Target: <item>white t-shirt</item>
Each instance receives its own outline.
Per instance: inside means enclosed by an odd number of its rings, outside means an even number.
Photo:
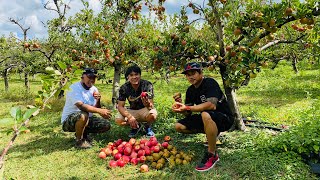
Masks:
[[[95,98],[94,100],[93,94],[94,92],[98,92],[98,89],[94,86],[93,86],[88,90],[84,89],[84,88],[81,84],[81,82],[76,82],[70,86],[70,90],[67,92],[66,96],[66,100],[65,105],[63,109],[61,120],[61,123],[63,123],[70,114],[81,111],[75,104],[78,102],[82,102],[89,105],[94,106],[96,103],[97,102]],[[91,117],[93,113],[89,113],[89,117]]]

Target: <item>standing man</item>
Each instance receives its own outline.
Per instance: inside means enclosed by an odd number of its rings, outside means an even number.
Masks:
[[[186,64],[182,73],[186,76],[187,79],[191,84],[186,92],[185,104],[182,103],[182,99],[178,97],[174,97],[176,102],[172,105],[172,110],[177,113],[183,113],[186,117],[178,121],[175,125],[176,132],[185,133],[205,133],[208,141],[208,150],[205,154],[201,162],[194,168],[198,171],[206,171],[214,167],[215,163],[219,161],[219,157],[216,148],[216,140],[219,133],[230,129],[233,124],[234,119],[225,97],[218,84],[213,78],[204,78],[201,65],[195,62],[191,62]]]
[[[135,137],[141,128],[139,128],[141,121],[145,124],[144,130],[145,128],[146,136],[149,137],[154,136],[154,132],[152,131],[151,124],[155,121],[157,116],[157,112],[154,106],[153,98],[154,96],[152,83],[146,80],[141,79],[141,70],[138,66],[134,65],[126,69],[125,76],[127,82],[120,87],[118,101],[118,113],[115,120],[117,124],[123,126],[130,125],[131,129],[130,134],[129,132],[129,137]],[[125,103],[128,98],[129,104],[129,109],[125,108]]]
[[[97,89],[94,85],[96,80],[97,74],[97,70],[90,68],[85,68],[81,77],[81,81],[75,83],[70,86],[70,90],[67,92],[65,105],[63,109],[61,121],[63,130],[67,132],[75,132],[76,140],[76,147],[81,148],[88,148],[92,147],[90,138],[88,137],[88,133],[100,133],[108,131],[110,128],[110,123],[105,119],[110,119],[111,115],[111,110],[101,108],[100,100],[101,96]],[[98,113],[102,118],[93,115],[93,113]]]

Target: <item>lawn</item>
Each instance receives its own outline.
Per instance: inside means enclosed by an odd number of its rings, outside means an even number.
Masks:
[[[171,168],[167,167],[160,170],[151,169],[148,173],[139,173],[139,166],[127,165],[123,168],[107,169],[107,163],[110,158],[103,160],[97,157],[99,150],[108,143],[120,138],[127,141],[128,128],[116,126],[112,120],[112,129],[106,133],[93,136],[95,144],[93,148],[86,150],[81,150],[74,148],[74,133],[66,133],[61,130],[60,116],[64,103],[64,99],[55,99],[51,101],[52,108],[43,111],[29,123],[30,133],[21,133],[16,140],[6,156],[4,175],[4,179],[144,179],[148,178],[161,179],[318,179],[316,175],[311,172],[309,167],[300,156],[292,151],[272,153],[271,147],[264,146],[262,149],[260,145],[268,138],[272,138],[282,134],[267,129],[249,128],[244,132],[236,131],[225,133],[220,139],[222,144],[218,146],[220,161],[215,168],[207,172],[198,172],[193,169],[207,148],[202,145],[206,138],[203,134],[191,135],[177,134],[172,127],[179,117],[169,110],[173,102],[172,95],[177,91],[184,93],[189,84],[180,74],[172,74],[169,83],[143,71],[142,77],[154,82],[155,96],[155,105],[159,114],[158,121],[153,125],[157,138],[161,141],[166,134],[173,138],[171,143],[179,150],[193,154],[194,158],[190,164],[177,166]],[[272,123],[287,125],[291,127],[299,125],[307,112],[311,109],[313,105],[320,97],[320,71],[316,69],[302,69],[297,75],[293,72],[289,64],[283,63],[277,69],[273,70],[264,69],[256,78],[251,80],[249,85],[238,90],[237,94],[241,112],[244,117],[249,117]],[[41,84],[39,79],[35,78],[31,83],[31,93],[25,93],[23,89],[23,81],[17,76],[12,76],[9,83],[10,87],[10,93],[5,93],[3,85],[0,89],[1,108],[0,113],[0,119],[9,116],[9,111],[12,106],[31,104],[34,97]],[[105,106],[110,106],[112,84],[102,84],[99,80],[96,84],[103,96],[102,101]],[[4,148],[13,134],[5,134],[10,127],[1,126],[0,131],[0,149]],[[219,75],[214,72],[204,72],[209,76],[213,77],[221,83]]]

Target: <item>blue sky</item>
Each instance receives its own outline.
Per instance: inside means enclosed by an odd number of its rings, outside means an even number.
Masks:
[[[52,0],[0,0],[0,36],[4,35],[7,36],[11,33],[19,37],[23,36],[20,28],[9,21],[9,17],[16,19],[22,19],[19,21],[24,28],[30,27],[30,30],[28,32],[28,38],[47,38],[47,30],[41,22],[46,22],[51,19],[57,17],[57,13],[52,11],[45,10],[43,6],[45,2],[52,2],[48,5],[54,7]],[[171,14],[175,13],[180,11],[180,6],[188,4],[188,0],[166,0],[165,5],[166,9],[166,13]],[[67,15],[73,15],[81,9],[84,8],[80,0],[64,0],[65,3],[69,3],[70,8]],[[90,6],[93,10],[98,12],[100,9],[100,4],[99,0],[84,0],[89,2]],[[202,0],[193,0],[193,2],[202,2]]]

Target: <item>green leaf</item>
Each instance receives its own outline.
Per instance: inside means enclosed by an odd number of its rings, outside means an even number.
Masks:
[[[20,120],[22,117],[21,108],[16,106],[17,107],[12,107],[10,113],[13,118],[17,120]]]
[[[23,120],[29,119],[32,115],[32,114],[38,110],[38,108],[31,108],[33,109],[29,109],[24,113],[23,118]]]
[[[14,124],[14,119],[12,118],[2,118],[4,119],[0,119],[0,125],[9,125]]]
[[[28,128],[24,126],[22,126],[18,129],[21,131],[27,130]]]
[[[60,68],[62,69],[66,69],[67,67],[67,66],[64,62],[60,61],[57,62]]]
[[[316,153],[317,152],[319,151],[319,146],[317,145],[313,145],[313,147]]]
[[[57,75],[61,75],[61,72],[59,70],[55,70],[54,73]]]

